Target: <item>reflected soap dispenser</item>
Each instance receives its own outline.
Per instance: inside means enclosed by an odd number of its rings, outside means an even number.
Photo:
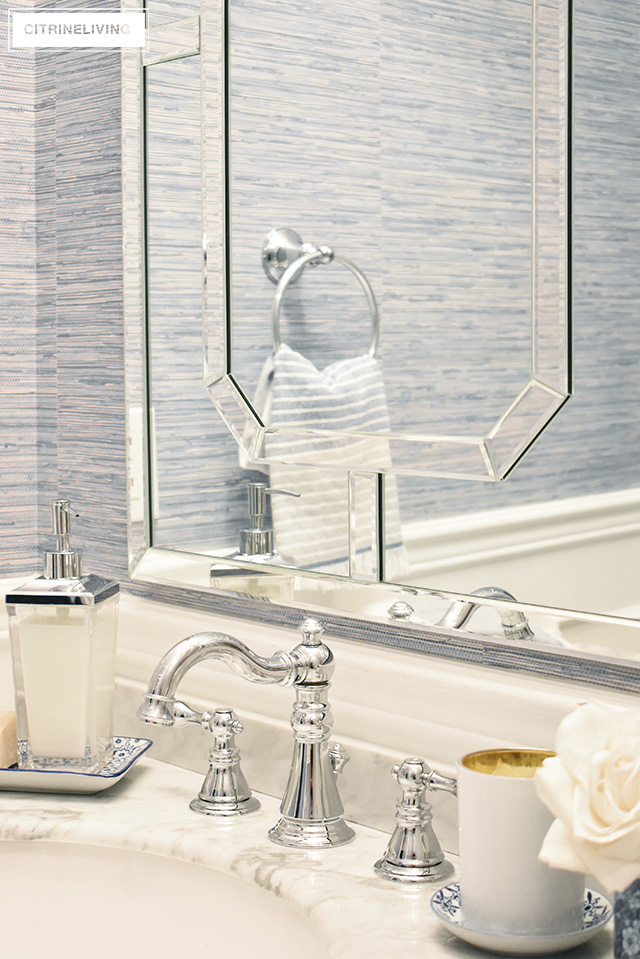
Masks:
[[[56,538],[56,548],[45,551],[45,570],[43,575],[10,592],[7,596],[14,675],[19,767],[29,769],[56,769],[92,772],[100,768],[112,755],[112,720],[115,673],[116,626],[119,585],[95,575],[82,575],[81,550],[70,548],[70,503],[62,498],[51,503],[53,532]]]
[[[284,568],[289,570],[295,566],[293,559],[280,553],[275,544],[274,530],[267,526],[267,497],[275,494],[298,498],[301,494],[291,491],[271,488],[264,482],[250,482],[246,484],[248,497],[249,527],[240,530],[239,548],[227,558],[233,562],[257,564],[252,570],[222,562],[215,562],[210,568],[210,585],[217,589],[254,597],[266,596],[283,601],[292,601],[292,578],[277,573]]]

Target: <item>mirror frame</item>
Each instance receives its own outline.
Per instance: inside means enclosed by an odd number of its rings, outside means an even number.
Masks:
[[[319,616],[330,634],[351,640],[407,650],[459,662],[640,693],[640,663],[530,642],[525,644],[438,626],[370,617],[326,607],[327,586],[337,594],[346,590],[351,600],[342,607],[353,608],[366,599],[388,598],[390,604],[412,592],[451,600],[470,598],[465,594],[417,589],[384,583],[359,583],[340,577],[293,571],[287,575],[305,585],[306,602],[276,602],[277,590],[258,599],[199,586],[202,563],[208,569],[212,558],[153,547],[151,515],[151,480],[147,393],[148,389],[145,303],[143,106],[141,61],[138,52],[122,51],[123,248],[125,363],[127,437],[127,485],[129,573],[128,591],[147,598],[282,627],[297,628],[301,619],[310,614]],[[221,143],[220,130],[225,129],[223,68],[227,58],[225,22],[218,16],[201,17],[199,45],[188,54],[203,53],[202,76],[218,106],[203,112],[203,152],[209,159],[203,178],[204,207],[209,221],[226,222],[229,200],[224,178],[226,146]],[[205,240],[206,259],[218,265],[215,273],[209,268],[206,300],[207,312],[217,307],[226,317],[225,329],[209,330],[204,342],[210,356],[227,356],[230,317],[227,293],[230,276],[225,230]],[[517,603],[528,616],[541,613],[570,620],[614,626],[640,628],[639,620]],[[230,363],[218,381],[228,390],[232,384],[232,399],[241,418],[231,415],[231,426],[244,422],[246,401],[234,383]],[[503,601],[483,600],[481,605],[501,610],[510,606]],[[140,2],[123,0],[123,8],[140,9]],[[566,333],[571,326],[568,301]],[[570,94],[570,68],[565,79]],[[256,564],[238,564],[251,571]],[[214,53],[207,63],[206,50]]]

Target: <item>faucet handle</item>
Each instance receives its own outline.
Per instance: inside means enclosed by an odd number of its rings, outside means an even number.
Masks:
[[[457,796],[457,779],[446,777],[433,770],[427,766],[428,772],[426,775],[426,787],[431,791],[446,791]]]
[[[227,748],[232,749],[235,745],[235,735],[242,733],[244,730],[244,726],[235,716],[233,710],[227,707],[223,707],[215,710],[213,714],[202,714],[207,716],[207,723],[206,727],[214,734],[214,749],[219,748]]]
[[[201,724],[213,733],[214,742],[209,754],[209,769],[199,794],[189,805],[192,810],[209,816],[226,818],[253,812],[260,807],[259,801],[253,797],[240,767],[240,751],[235,745],[235,735],[241,733],[245,727],[237,719],[232,709],[228,707],[220,707],[212,713],[203,713]]]
[[[448,778],[433,770],[429,766],[424,760],[416,758],[404,759],[402,765],[396,764],[391,771],[406,796],[413,793],[422,795],[426,789],[433,791],[447,791],[457,796],[457,780],[453,778]]]
[[[431,804],[425,800],[426,789],[446,789],[452,792],[451,784],[456,782],[432,771],[424,760],[412,757],[393,767],[392,772],[403,793],[396,810],[396,826],[383,857],[375,863],[374,869],[379,876],[388,880],[404,882],[440,882],[449,878],[454,872],[452,864],[445,858],[432,826]]]
[[[302,643],[306,646],[319,646],[322,642],[321,637],[324,631],[322,624],[313,618],[307,618],[300,624],[299,629],[302,635]]]
[[[166,702],[162,704],[169,712],[169,714],[172,718],[172,725],[181,726],[190,723],[199,725],[208,730],[210,729],[210,721],[213,714],[207,711],[201,713],[191,707],[182,701],[175,700],[171,702]]]
[[[216,744],[221,746],[227,744],[231,747],[235,745],[234,736],[242,732],[244,727],[235,717],[233,711],[227,707],[219,708],[212,712],[206,710],[201,713],[181,701],[172,701],[171,712],[175,726],[179,726],[190,723],[199,725],[206,730],[214,734]]]
[[[344,767],[350,759],[350,755],[345,747],[338,743],[331,744],[329,751],[329,755],[334,774],[338,774],[343,771]]]

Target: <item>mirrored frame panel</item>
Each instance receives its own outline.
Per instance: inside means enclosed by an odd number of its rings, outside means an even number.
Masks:
[[[530,108],[524,127],[530,131],[529,167],[524,180],[518,180],[517,193],[528,189],[530,270],[529,283],[529,370],[509,386],[495,420],[484,426],[480,418],[469,426],[447,413],[438,419],[452,423],[445,432],[438,432],[439,423],[426,418],[421,422],[419,398],[405,423],[398,416],[371,428],[358,427],[356,418],[342,429],[321,419],[316,424],[297,409],[293,415],[267,414],[244,363],[245,347],[239,348],[238,329],[249,336],[251,350],[255,353],[255,328],[244,324],[245,314],[262,314],[265,334],[263,359],[268,363],[271,325],[279,340],[279,313],[285,291],[300,281],[293,259],[286,275],[280,276],[273,306],[262,290],[252,297],[244,292],[260,278],[260,236],[251,234],[246,241],[247,224],[241,213],[249,206],[255,211],[261,206],[257,182],[268,196],[276,179],[269,179],[269,170],[294,192],[294,183],[286,168],[295,165],[296,140],[291,141],[290,128],[296,124],[306,131],[299,141],[300,150],[314,150],[308,127],[315,138],[313,113],[327,114],[324,100],[308,98],[308,89],[300,93],[300,107],[290,105],[297,92],[286,88],[288,68],[261,61],[259,71],[242,66],[234,73],[235,48],[251,44],[255,60],[261,49],[253,34],[273,28],[268,2],[249,39],[235,27],[233,4],[223,3],[221,29],[227,65],[223,115],[217,85],[203,82],[203,142],[204,186],[203,229],[206,237],[204,298],[205,384],[210,397],[248,462],[260,466],[266,464],[318,467],[319,460],[335,469],[361,470],[359,451],[367,443],[367,469],[376,472],[495,481],[507,476],[571,394],[570,201],[570,13],[568,0],[533,0],[521,45],[530,57],[528,76]],[[327,130],[317,129],[318,155],[304,156],[309,170],[317,169],[322,188],[308,200],[328,208],[327,222],[336,221],[335,229],[347,231],[342,210],[346,194],[359,190],[359,181],[346,178],[342,168],[334,176],[331,164],[322,162]],[[435,172],[422,172],[422,179],[433,176],[433,185],[425,185],[434,212],[420,228],[437,233],[439,217],[454,218],[453,233],[463,234],[473,191],[467,182],[445,187],[455,198],[444,214],[437,200],[447,156],[436,161]],[[250,144],[249,123],[260,115],[260,96],[276,101],[281,114],[287,101],[290,111],[281,117],[289,138],[282,154],[267,150],[258,128]],[[274,62],[287,58],[298,66],[309,38],[297,22],[295,4],[287,20],[288,4],[279,4],[278,23],[286,39],[273,53]],[[394,341],[393,323],[402,327],[403,315],[387,318],[393,307],[394,288],[380,298],[385,274],[376,270],[373,281],[360,262],[361,282],[378,293],[382,347],[377,347],[384,374],[385,344]],[[383,213],[392,224],[380,242],[401,250],[383,250],[377,255],[395,262],[403,255],[400,243],[404,231],[408,248],[420,246],[420,237],[410,219],[401,219]],[[394,184],[405,175],[407,189],[415,190],[416,171],[403,172],[401,155],[393,152],[393,127],[385,138],[383,130],[376,160],[381,170],[391,169]],[[488,220],[513,203],[513,182],[492,182],[492,176],[481,182],[481,192],[493,196],[482,212]],[[492,280],[491,303],[497,303],[502,323],[508,323],[509,304],[514,302],[514,274],[500,268]],[[498,232],[490,238],[498,258],[511,259],[515,250],[522,254],[522,236],[511,246]],[[423,255],[405,266],[416,275],[434,269],[428,258],[432,248],[425,242]],[[256,103],[245,109],[245,101],[252,98],[243,84],[245,72],[260,85]],[[333,261],[351,269],[356,265],[343,256],[339,237],[334,241]],[[362,72],[367,42],[358,36],[353,40]],[[379,80],[381,100],[395,101],[399,93]],[[507,346],[495,337],[504,369],[512,363]],[[225,207],[221,211],[215,185],[225,174]],[[331,37],[322,36],[322,45],[311,56],[330,56]],[[305,273],[316,263],[308,242],[299,255],[309,263]],[[315,269],[314,285],[326,282],[317,275],[330,273],[335,268],[320,265]],[[506,131],[497,149],[503,155],[513,148]],[[341,101],[337,80],[326,90],[326,97]],[[305,64],[302,76],[314,77],[314,63]],[[403,77],[404,86],[417,87],[416,76]],[[448,252],[461,257],[468,240]],[[287,265],[286,249],[271,254]],[[385,76],[398,69],[392,55]],[[481,268],[484,262],[481,251],[471,271]],[[272,209],[296,209],[283,200]],[[364,215],[357,229],[366,230],[369,222]],[[336,11],[336,32],[345,27]],[[413,15],[426,17],[423,7],[419,4]],[[446,131],[439,119],[441,137],[447,146]],[[434,309],[426,295],[422,310]],[[340,47],[336,62],[349,56]],[[424,359],[428,368],[429,345],[424,345]],[[365,28],[380,31],[381,25],[373,22]],[[337,154],[345,151],[337,139],[334,148]],[[403,375],[394,357],[394,375]],[[459,348],[459,340],[450,344],[453,355]],[[478,55],[472,47],[460,56]],[[485,162],[495,162],[495,156],[489,151]],[[456,71],[455,65],[447,64],[442,70]],[[479,29],[486,32],[487,23],[480,20]],[[222,143],[216,133],[222,129],[225,134]],[[271,138],[279,141],[277,125]],[[499,363],[493,377],[500,379]],[[389,186],[382,182],[383,198]],[[351,135],[363,137],[359,128]],[[404,34],[397,43],[408,43]],[[455,282],[469,282],[461,275]],[[498,75],[494,83],[506,82]],[[430,73],[430,84],[438,82]],[[417,350],[408,346],[410,356]],[[285,225],[274,221],[273,228]],[[372,168],[372,176],[382,175]],[[450,405],[455,412],[455,396]],[[226,267],[218,276],[220,264]],[[502,111],[509,116],[509,105]],[[502,22],[496,32],[506,28]],[[361,168],[353,176],[361,177]]]

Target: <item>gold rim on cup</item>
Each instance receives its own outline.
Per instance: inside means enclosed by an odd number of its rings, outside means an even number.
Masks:
[[[545,759],[556,756],[555,752],[543,749],[528,749],[499,748],[476,751],[465,755],[460,761],[461,765],[470,771],[508,778],[517,778],[522,779],[533,778],[537,769],[541,767]]]

